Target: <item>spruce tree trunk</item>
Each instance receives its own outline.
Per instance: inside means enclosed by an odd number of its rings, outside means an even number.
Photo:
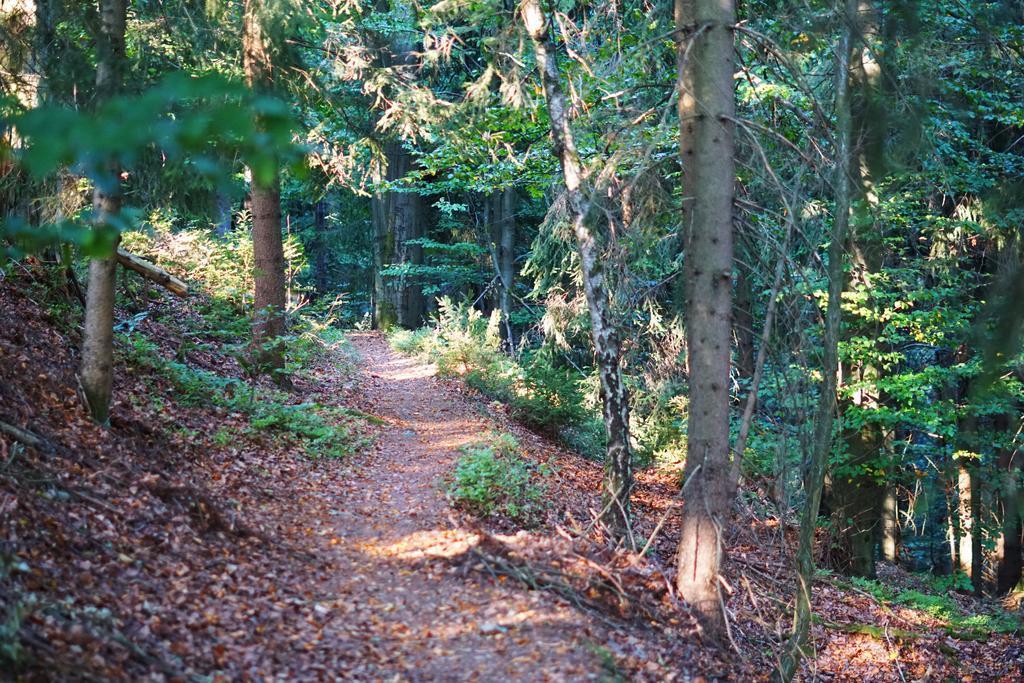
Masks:
[[[514,249],[516,237],[516,227],[514,214],[515,204],[515,190],[509,188],[485,199],[485,220],[490,223],[491,232],[493,263],[499,282],[497,302],[502,318],[501,333],[509,349],[515,348],[515,341],[511,323],[512,303],[512,288],[514,284]]]
[[[253,344],[261,364],[271,371],[284,368],[284,346],[277,340],[285,334],[286,288],[285,263],[281,230],[281,217],[279,187],[279,177],[275,174],[270,182],[265,183],[253,180],[251,188],[252,232],[255,273],[254,280],[254,296],[255,316],[253,332]]]
[[[320,199],[314,205],[314,226],[316,251],[314,265],[314,277],[317,294],[322,295],[328,291],[329,272],[329,259],[327,215],[327,199]]]
[[[108,257],[90,259],[79,377],[91,415],[97,422],[106,423],[109,417],[113,380],[113,331],[117,258],[116,247]],[[125,40],[126,12],[126,0],[100,0],[100,30],[97,40],[98,59],[96,79],[97,99],[101,101],[112,97],[122,88],[126,63]],[[120,169],[110,166],[108,178],[97,183],[93,199],[97,228],[108,228],[118,218],[121,208]]]
[[[633,481],[629,424],[629,400],[621,369],[620,344],[612,313],[601,263],[602,255],[595,226],[596,218],[588,193],[589,177],[580,160],[573,136],[554,45],[549,32],[548,21],[537,0],[525,0],[521,7],[522,19],[533,44],[538,68],[541,75],[550,123],[550,130],[554,151],[560,161],[568,208],[580,259],[583,283],[591,321],[591,332],[600,380],[605,430],[607,439],[602,507],[602,520],[613,537],[632,543],[630,527],[630,495]]]
[[[707,632],[719,641],[725,634],[726,625],[719,585],[724,527],[728,522],[732,496],[729,438],[730,415],[729,396],[731,341],[733,253],[732,212],[734,193],[734,41],[735,3],[730,0],[696,0],[693,5],[696,29],[683,72],[690,74],[697,115],[692,132],[692,154],[686,154],[684,165],[692,159],[692,166],[686,173],[693,198],[685,258],[686,326],[689,372],[688,446],[684,477],[687,486],[678,555],[677,588],[681,597],[692,606]]]
[[[374,258],[376,270],[374,284],[374,329],[387,329],[395,325],[411,328],[419,327],[425,310],[425,303],[421,288],[405,275],[384,277],[380,272],[391,265],[422,265],[422,247],[406,242],[423,237],[423,201],[416,192],[375,192],[371,201],[374,230]],[[398,141],[387,144],[385,148],[387,162],[386,181],[398,181],[412,169],[412,158]]]
[[[793,629],[774,674],[774,679],[789,683],[799,669],[804,656],[811,620],[811,603],[814,572],[814,533],[816,528],[829,456],[832,447],[837,398],[839,362],[838,353],[842,313],[841,298],[844,283],[844,248],[851,210],[852,125],[849,92],[850,63],[856,31],[855,26],[856,0],[836,0],[843,23],[841,38],[837,46],[835,64],[836,155],[833,184],[835,195],[832,230],[828,251],[828,272],[829,284],[824,337],[822,380],[815,417],[810,466],[805,476],[804,485],[807,498],[801,514],[798,546],[796,556],[797,581]]]
[[[284,368],[284,348],[279,339],[285,332],[286,298],[285,263],[281,230],[280,179],[276,168],[266,177],[253,177],[250,190],[251,198],[253,252],[254,260],[254,302],[253,349],[260,364],[273,372]],[[268,9],[262,0],[245,0],[243,8],[243,65],[247,85],[255,92],[268,92],[272,85],[271,47],[265,32],[266,13]],[[275,381],[282,382],[287,381],[279,372],[275,372]]]

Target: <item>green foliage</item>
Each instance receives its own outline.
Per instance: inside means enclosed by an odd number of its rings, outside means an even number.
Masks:
[[[585,383],[575,368],[557,365],[558,357],[549,347],[529,352],[516,359],[501,351],[497,310],[488,319],[466,302],[456,303],[444,296],[438,302],[438,315],[433,326],[412,331],[396,329],[389,334],[389,342],[396,350],[421,356],[436,363],[440,374],[460,376],[472,387],[488,397],[507,403],[515,417],[534,427],[560,436],[567,444],[588,457],[601,459],[604,449],[604,427],[596,405],[586,399]]]
[[[947,632],[955,638],[984,640],[989,634],[1019,632],[1024,626],[1018,616],[997,607],[988,608],[985,612],[965,613],[947,592],[930,593],[912,589],[897,591],[878,581],[854,576],[850,581],[853,586],[871,595],[881,603],[905,606],[923,612],[936,619],[945,622]],[[924,577],[924,582],[940,592],[945,585],[970,587],[970,581],[962,573],[948,577]]]
[[[499,434],[486,441],[463,447],[447,490],[448,495],[455,504],[483,517],[499,514],[525,525],[537,524],[541,519],[544,508],[544,485],[535,481],[548,473],[546,466],[535,466],[521,457],[519,443],[510,434]]]
[[[153,147],[165,157],[187,156],[192,172],[213,181],[226,175],[222,159],[238,154],[245,158],[257,181],[269,182],[280,159],[296,163],[300,158],[292,140],[295,125],[288,107],[277,99],[253,96],[245,86],[216,75],[193,76],[174,73],[140,95],[127,95],[110,99],[93,112],[48,105],[24,111],[10,117],[10,122],[24,140],[17,158],[25,170],[37,179],[67,167],[89,179],[97,186],[110,192],[122,182],[118,174],[139,164]],[[24,220],[13,217],[5,219],[2,234],[15,242],[5,253],[12,258],[60,242],[74,243],[90,254],[110,253],[116,235],[127,230],[133,222],[130,209],[100,224],[88,209],[72,219],[45,226],[29,228]]]
[[[232,412],[238,412],[248,416],[250,436],[269,434],[298,443],[311,458],[338,458],[346,456],[367,444],[360,432],[362,418],[351,411],[315,403],[294,404],[288,402],[289,396],[283,392],[263,391],[236,378],[227,378],[180,361],[165,359],[156,345],[140,334],[122,338],[119,350],[128,366],[138,371],[148,371],[170,382],[176,402],[193,406],[216,406]],[[211,437],[214,444],[225,445],[231,441],[231,433],[220,430]],[[154,400],[162,402],[158,395]]]
[[[315,403],[289,404],[264,398],[249,407],[251,429],[257,434],[267,431],[280,434],[299,441],[309,456],[313,458],[342,458],[352,454],[359,448],[366,445],[366,440],[358,435],[353,426],[359,424],[348,411]]]

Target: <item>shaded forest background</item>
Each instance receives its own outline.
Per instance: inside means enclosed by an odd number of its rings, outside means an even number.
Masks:
[[[712,528],[719,547],[736,502],[805,531],[800,571],[826,570],[874,581],[881,565],[934,576],[943,590],[1002,597],[1022,591],[1021,410],[1024,388],[1020,352],[1024,202],[1024,3],[1014,0],[968,2],[763,0],[735,3],[735,16],[716,16],[718,3],[444,1],[437,3],[142,0],[92,3],[3,1],[2,7],[0,193],[6,278],[29,266],[45,270],[85,328],[80,376],[91,412],[103,423],[111,400],[110,355],[148,316],[142,308],[114,318],[118,247],[210,291],[204,320],[230,344],[244,372],[286,389],[307,359],[303,337],[319,326],[383,330],[398,350],[423,356],[579,454],[605,464],[603,524],[609,539],[638,550],[629,530],[634,472],[671,470],[686,500],[705,500],[707,519],[683,518],[679,562],[688,562],[686,534]],[[711,579],[677,590],[701,615],[705,631],[723,636],[719,567],[729,548],[696,554]],[[719,355],[701,355],[713,333]]]

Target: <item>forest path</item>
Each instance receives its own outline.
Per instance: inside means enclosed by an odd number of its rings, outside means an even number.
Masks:
[[[338,578],[337,596],[355,607],[352,617],[367,625],[371,643],[358,659],[375,661],[373,675],[396,675],[403,680],[580,680],[600,677],[602,669],[593,644],[604,640],[592,620],[547,593],[533,592],[492,580],[478,572],[467,572],[464,555],[476,536],[457,527],[443,492],[443,479],[452,469],[460,447],[478,440],[494,428],[476,404],[436,379],[432,367],[392,351],[380,334],[358,333],[349,337],[359,356],[355,401],[386,422],[372,455],[352,467],[352,484],[335,512],[339,552],[345,554],[352,571]]]

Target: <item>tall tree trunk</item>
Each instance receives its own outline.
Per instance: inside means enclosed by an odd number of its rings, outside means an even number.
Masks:
[[[80,368],[79,377],[91,415],[97,422],[106,423],[109,417],[113,380],[113,331],[117,258],[116,243],[110,256],[90,259]],[[97,99],[101,101],[111,97],[122,89],[126,63],[125,40],[126,14],[126,0],[100,0],[100,31],[97,37],[98,60],[96,78]],[[120,168],[110,167],[108,177],[97,181],[93,199],[97,228],[111,230],[119,215],[121,207]]]
[[[592,339],[600,378],[604,423],[607,437],[602,518],[612,535],[631,542],[630,521],[630,495],[633,483],[629,420],[628,394],[621,371],[620,345],[600,261],[602,256],[598,235],[594,228],[596,217],[588,194],[590,181],[588,171],[581,163],[572,132],[567,104],[561,85],[561,76],[546,17],[537,0],[525,0],[521,6],[522,19],[533,44],[538,68],[541,75],[548,110],[553,148],[560,161],[568,208],[580,259],[584,290],[590,315]]]
[[[884,252],[883,227],[874,220],[873,212],[878,203],[875,185],[883,167],[883,152],[886,129],[882,97],[881,66],[873,49],[879,39],[879,13],[870,0],[858,0],[848,20],[853,21],[859,38],[854,44],[850,64],[850,98],[853,160],[850,171],[856,185],[856,201],[851,205],[855,216],[847,246],[851,256],[851,279],[870,290],[873,276],[882,270]],[[830,493],[832,508],[837,519],[842,520],[841,536],[845,544],[849,560],[845,570],[850,574],[871,577],[875,576],[875,551],[884,490],[868,467],[877,460],[885,443],[882,426],[869,417],[861,426],[844,430],[842,436],[848,458],[844,465],[848,474],[833,479]],[[844,369],[844,376],[865,387],[872,387],[879,377],[879,370],[870,360],[854,359]],[[868,413],[880,406],[880,391],[860,389],[844,404],[843,413],[851,406]],[[844,339],[858,336],[874,339],[879,336],[879,323],[850,320],[844,330]]]
[[[693,6],[696,29],[682,73],[690,75],[697,114],[692,128],[692,151],[682,163],[693,162],[686,174],[693,198],[685,261],[686,316],[690,401],[688,416],[688,443],[684,479],[687,487],[678,555],[677,587],[680,594],[695,610],[709,634],[717,640],[725,636],[726,622],[719,587],[723,532],[732,503],[731,468],[729,457],[729,404],[733,255],[732,211],[734,196],[734,41],[735,3],[731,0],[695,0]]]
[[[501,192],[489,197],[485,201],[485,206],[489,207],[485,212],[491,225],[493,264],[499,281],[498,294],[498,306],[502,316],[502,335],[510,349],[514,347],[515,343],[511,321],[512,305],[512,290],[515,275],[514,264],[514,249],[516,237],[515,208],[515,191],[511,188],[507,188]]]
[[[407,243],[424,235],[423,202],[416,192],[377,191],[371,200],[374,229],[374,257],[376,269],[374,292],[374,324],[377,329],[386,329],[396,324],[409,328],[417,327],[421,322],[425,307],[422,290],[405,275],[384,277],[380,272],[390,266],[406,264],[422,265],[422,246]],[[412,157],[397,140],[385,146],[387,168],[384,179],[391,182],[401,180],[412,168]]]
[[[811,596],[814,573],[814,539],[828,460],[832,444],[836,408],[839,364],[838,353],[842,312],[841,299],[844,282],[844,247],[850,219],[851,205],[852,128],[849,91],[850,64],[855,33],[855,15],[858,0],[839,1],[839,9],[843,18],[843,29],[836,51],[835,69],[836,151],[834,178],[835,205],[828,254],[829,291],[825,321],[823,375],[816,412],[810,465],[804,483],[807,499],[801,514],[798,548],[796,558],[797,582],[793,629],[775,674],[776,679],[786,682],[791,681],[799,667],[803,657],[811,620]]]
[[[262,170],[258,177],[254,171],[250,190],[251,198],[253,253],[255,270],[254,277],[254,296],[255,316],[253,328],[253,346],[259,362],[274,373],[276,381],[281,382],[286,378],[279,372],[284,366],[284,349],[280,339],[285,333],[286,292],[285,264],[281,226],[280,181],[278,171],[274,167],[269,174]],[[245,0],[243,10],[243,65],[247,85],[255,92],[266,92],[272,87],[272,49],[265,31],[268,9],[264,0]]]
[[[407,242],[424,236],[424,201],[416,192],[376,191],[371,201],[374,224],[374,260],[376,269],[373,294],[374,328],[385,329],[397,324],[407,328],[417,328],[422,322],[426,304],[422,289],[413,279],[405,275],[383,277],[380,270],[397,265],[422,265],[422,247]],[[417,44],[411,32],[399,31],[389,36],[378,52],[378,64],[405,74],[410,81],[416,66]],[[399,181],[413,169],[413,158],[399,139],[391,139],[383,145],[387,167],[384,176],[376,180]],[[405,0],[391,0],[392,8],[411,22],[414,18],[413,6]],[[388,3],[381,1],[382,7]]]
[[[957,448],[959,457],[955,458],[957,502],[955,531],[957,536],[956,568],[971,579],[975,591],[980,593],[981,588],[983,555],[981,545],[981,492],[978,472],[980,464],[979,421],[971,407],[967,406],[967,413],[957,422]],[[970,382],[965,382],[964,395],[970,396]]]
[[[1022,578],[1022,543],[1024,531],[1022,527],[1022,512],[1020,502],[1020,489],[1021,453],[1017,448],[1007,447],[1002,450],[999,459],[999,467],[1001,483],[1000,497],[1002,505],[1002,530],[999,546],[997,574],[997,590],[1001,595],[1016,588]]]
[[[59,11],[61,3],[57,0],[35,0],[35,19],[34,64],[38,79],[36,93],[36,100],[40,105],[53,99],[52,82],[54,62],[53,45],[55,38],[55,27],[60,15]]]
[[[882,507],[881,543],[882,549],[882,556],[887,562],[896,563],[898,558],[899,529],[898,518],[898,497],[896,484],[890,481],[886,487]]]

